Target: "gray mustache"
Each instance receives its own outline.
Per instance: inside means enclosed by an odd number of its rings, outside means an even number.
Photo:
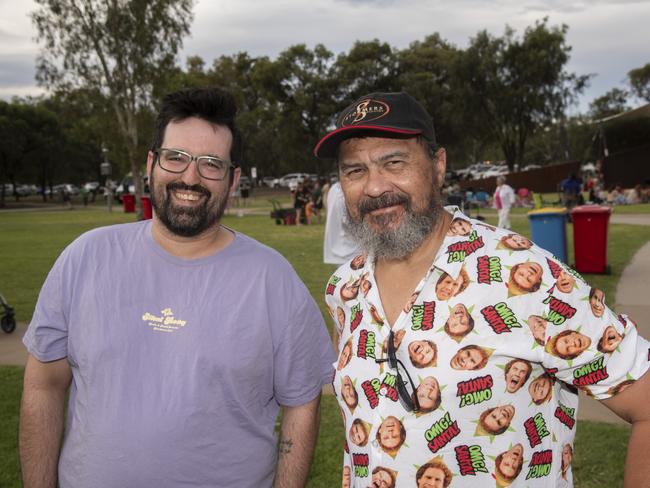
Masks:
[[[375,198],[367,198],[359,202],[359,210],[362,217],[371,211],[396,205],[405,204],[408,208],[409,204],[409,199],[404,195],[392,193],[388,193]]]

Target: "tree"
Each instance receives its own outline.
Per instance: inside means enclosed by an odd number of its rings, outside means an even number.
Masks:
[[[279,99],[282,95],[281,84],[281,70],[277,63],[273,62],[266,57],[252,57],[243,51],[232,56],[222,56],[214,62],[208,75],[212,83],[229,91],[236,98],[238,109],[237,123],[244,137],[244,167],[255,166],[258,170],[258,175],[276,175],[283,170],[289,170],[285,166],[290,162],[295,163],[289,153],[295,147],[290,143],[286,143],[287,121],[283,119]]]
[[[590,104],[589,113],[593,119],[600,119],[621,113],[627,111],[629,108],[627,101],[628,93],[624,90],[618,88],[614,88],[601,96],[593,100]]]
[[[44,47],[37,64],[37,78],[40,84],[49,88],[65,92],[80,88],[98,91],[110,101],[116,121],[126,149],[138,197],[143,193],[142,167],[143,155],[138,120],[142,113],[151,107],[153,87],[175,67],[175,59],[184,37],[190,30],[193,0],[36,0],[40,8],[31,15]],[[142,217],[140,198],[136,198],[138,205],[138,217]]]
[[[343,108],[361,96],[373,92],[391,92],[399,90],[398,78],[399,72],[399,65],[396,52],[386,43],[381,43],[377,38],[372,41],[357,41],[349,51],[338,56],[335,65],[335,76],[341,84],[342,93],[339,108]]]
[[[634,69],[628,72],[628,80],[631,88],[634,95],[643,100],[650,103],[650,63],[647,63],[642,67]]]
[[[278,98],[280,112],[288,122],[284,130],[290,150],[294,151],[292,159],[303,162],[302,167],[310,169],[317,173],[322,173],[321,160],[312,157],[312,148],[332,122],[333,115],[336,111],[336,98],[338,91],[338,81],[333,74],[333,54],[319,43],[312,51],[302,44],[292,46],[279,55],[276,63],[279,74],[280,92]]]
[[[521,39],[516,38],[514,30],[507,28],[504,36],[497,38],[483,31],[472,39],[459,66],[459,82],[464,88],[464,97],[468,106],[474,108],[475,127],[482,127],[490,137],[499,142],[508,166],[512,170],[515,164],[522,162],[527,140],[536,131],[545,127],[564,116],[564,110],[586,86],[589,76],[578,76],[565,71],[571,48],[566,43],[567,26],[549,27],[546,18],[527,28]]]
[[[5,183],[10,182],[14,185],[13,189],[15,193],[15,189],[16,178],[15,173],[18,168],[27,144],[27,125],[24,120],[16,117],[15,110],[10,104],[0,101],[0,139],[6,142],[0,146],[0,208],[5,206],[6,189]]]
[[[68,175],[65,170],[66,164],[70,161],[66,158],[65,150],[60,149],[68,147],[56,116],[41,103],[37,101],[28,102],[16,100],[11,103],[0,102],[0,140],[12,142],[0,146],[0,202],[0,206],[4,206],[4,181],[12,182],[15,191],[17,181],[22,180],[34,181],[38,179],[43,189],[48,184],[52,184],[54,163],[58,165],[58,174],[64,177]]]
[[[471,130],[470,124],[473,119],[464,117],[464,99],[459,93],[456,81],[456,65],[460,51],[436,34],[428,35],[423,41],[415,41],[407,48],[398,52],[399,72],[398,81],[399,89],[407,92],[423,104],[433,118],[437,142],[448,150],[448,166],[457,161],[466,160],[472,152],[473,142],[480,137],[480,131]]]

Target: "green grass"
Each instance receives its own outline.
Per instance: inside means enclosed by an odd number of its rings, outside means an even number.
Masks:
[[[572,467],[574,476],[574,485],[578,488],[615,488],[623,486],[623,478],[625,458],[630,431],[628,426],[586,421],[580,421],[577,425],[577,430]]]
[[[22,391],[22,384],[23,368],[11,366],[0,366],[0,454],[0,487],[12,488],[20,486],[20,480],[18,456],[18,444],[17,439],[18,433],[19,404]]]
[[[0,290],[16,309],[19,321],[29,321],[41,285],[50,267],[63,248],[82,232],[97,226],[133,221],[135,216],[117,211],[111,214],[99,206],[86,209],[18,212],[0,212]],[[255,197],[254,210],[264,211],[264,215],[246,215],[238,218],[236,209],[223,219],[225,224],[249,235],[278,250],[292,263],[319,305],[329,324],[329,318],[322,298],[324,283],[335,267],[322,263],[322,247],[323,225],[301,226],[276,226],[267,214],[271,207],[265,196]],[[621,484],[625,447],[629,433],[629,428],[582,421],[579,425],[576,441],[574,471],[578,487],[617,486]],[[0,366],[0,453],[0,487],[20,487],[17,454],[17,438],[18,408],[21,388],[22,368]],[[340,483],[343,437],[339,409],[334,398],[328,395],[323,400],[321,428],[309,485],[315,488],[336,486]],[[613,270],[613,275],[589,275],[587,280],[604,289],[608,296],[613,297],[616,284],[625,265],[641,245],[650,240],[650,226],[611,225],[609,237],[609,261]],[[530,236],[528,221],[523,210],[515,213],[513,220],[514,230]],[[496,213],[490,210],[481,211],[489,223],[496,223]],[[568,226],[569,248],[569,263],[572,259],[572,229]],[[286,195],[281,195],[284,206],[288,204]]]

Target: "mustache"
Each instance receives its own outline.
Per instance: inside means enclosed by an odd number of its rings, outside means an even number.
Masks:
[[[406,195],[394,193],[387,193],[378,197],[372,198],[366,198],[360,201],[358,207],[361,218],[372,211],[379,209],[402,204],[406,205],[407,209],[410,207],[410,201]]]
[[[166,185],[167,192],[176,191],[191,191],[206,196],[208,199],[211,195],[211,192],[202,186],[197,184],[193,185],[188,185],[181,182],[173,182]]]

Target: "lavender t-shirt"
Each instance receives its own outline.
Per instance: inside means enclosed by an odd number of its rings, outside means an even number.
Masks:
[[[328,333],[316,304],[287,261],[276,252],[239,233],[233,242],[215,255],[195,260],[184,260],[169,255],[152,239],[150,222],[100,228],[84,234],[64,250],[47,277],[24,342],[30,353],[42,362],[68,357],[73,373],[66,432],[59,465],[60,487],[263,487],[272,485],[276,456],[274,426],[280,405],[297,407],[317,397],[323,384],[331,381],[334,356]]]

